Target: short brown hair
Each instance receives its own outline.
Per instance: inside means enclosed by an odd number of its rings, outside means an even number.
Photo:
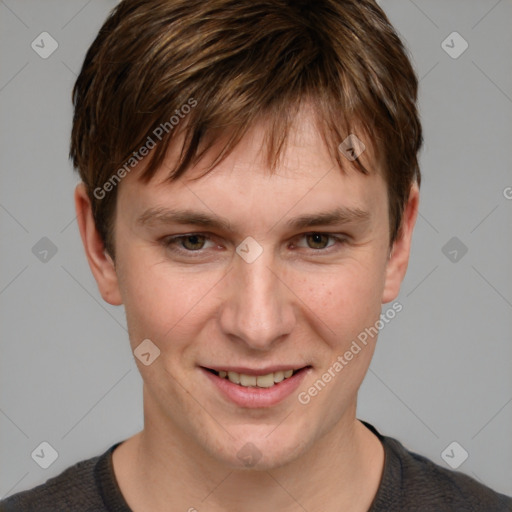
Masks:
[[[320,133],[342,170],[343,164],[338,145],[359,125],[368,138],[382,168],[388,191],[391,243],[397,237],[411,185],[421,180],[417,154],[422,144],[422,131],[416,105],[418,82],[403,44],[381,8],[371,0],[123,0],[110,14],[88,51],[73,91],[74,113],[70,156],[88,190],[96,225],[110,254],[114,256],[113,225],[117,192],[115,184],[134,166],[137,149],[150,146],[159,133],[158,142],[148,155],[148,164],[139,179],[148,182],[162,163],[169,145],[179,132],[184,135],[181,156],[169,175],[170,182],[177,179],[223,136],[229,134],[228,140],[209,170],[229,154],[252,124],[264,116],[270,120],[267,141],[269,167],[274,168],[295,115],[305,100],[313,103]],[[368,173],[358,158],[354,163],[363,172]],[[185,122],[172,123],[172,117],[179,116]]]

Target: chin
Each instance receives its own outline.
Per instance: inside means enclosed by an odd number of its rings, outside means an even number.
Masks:
[[[278,433],[279,428],[266,426],[265,430],[258,426],[257,432],[251,429],[244,428],[244,434],[240,433],[234,438],[226,438],[227,444],[219,451],[218,449],[213,452],[209,450],[212,456],[222,461],[232,470],[256,470],[261,471],[270,470],[285,466],[298,458],[306,449],[306,444],[303,431],[295,427],[293,433],[284,428]]]

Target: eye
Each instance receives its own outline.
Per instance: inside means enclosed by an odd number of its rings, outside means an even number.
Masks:
[[[179,252],[196,252],[200,251],[205,248],[206,241],[212,241],[208,236],[198,233],[193,233],[191,234],[181,235],[168,238],[163,241],[164,245],[171,250]]]
[[[199,256],[207,250],[217,246],[210,236],[200,233],[191,233],[188,234],[172,236],[162,239],[163,246],[168,250],[178,254],[192,256]],[[331,252],[330,249],[337,245],[342,245],[346,240],[347,236],[316,232],[302,234],[297,237],[300,241],[305,240],[306,244],[295,244],[295,247],[300,248],[308,249],[313,252],[319,253],[324,252]]]
[[[329,248],[337,244],[341,244],[345,241],[345,237],[326,233],[307,233],[300,235],[300,238],[305,239],[307,244],[307,247],[316,251],[321,251]],[[329,245],[329,240],[334,241]],[[301,246],[297,245],[297,247],[305,247]]]

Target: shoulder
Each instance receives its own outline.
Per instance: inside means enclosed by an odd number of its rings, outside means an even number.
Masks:
[[[64,511],[73,510],[73,512],[98,512],[106,510],[96,481],[95,470],[98,461],[106,456],[115,447],[111,447],[108,451],[103,454],[77,463],[67,468],[63,472],[40,485],[31,489],[12,495],[0,502],[0,512],[37,512]]]
[[[447,510],[468,511],[512,511],[512,499],[496,492],[467,475],[463,473],[444,468],[423,456],[407,450],[396,440],[390,439],[390,444],[392,444],[401,461],[404,487],[403,494],[416,502],[432,503],[437,506],[443,504]]]
[[[430,511],[441,512],[455,511],[460,512],[503,512],[512,511],[512,498],[496,492],[463,473],[444,468],[423,456],[407,450],[398,440],[386,436],[377,435],[383,444],[386,456],[384,471],[381,484],[372,508],[370,512],[378,512],[382,510],[413,510],[424,512]]]

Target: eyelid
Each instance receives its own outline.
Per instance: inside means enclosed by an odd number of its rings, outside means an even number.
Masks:
[[[199,236],[204,238],[208,241],[213,242],[212,236],[206,233],[196,232],[187,233],[178,235],[169,236],[162,239],[162,243],[168,247],[177,244],[179,241],[189,237],[195,236]],[[199,253],[205,249],[202,249],[195,251],[186,250],[181,248],[182,252],[192,253],[196,252]]]
[[[338,243],[344,243],[348,240],[348,236],[340,233],[334,233],[318,231],[312,231],[308,232],[302,233],[293,238],[302,238],[307,236],[316,235],[324,235],[331,239],[335,240]],[[329,248],[333,247],[337,244],[335,243],[323,249],[316,249],[306,248],[313,252],[321,253],[322,252],[327,253]]]
[[[194,250],[188,250],[178,246],[179,241],[192,236],[199,236],[205,238],[207,241],[214,242],[213,238],[215,237],[210,234],[201,232],[192,232],[178,235],[174,235],[161,239],[164,246],[177,253],[189,255],[200,255],[207,249],[205,248]],[[335,233],[319,231],[310,231],[295,235],[292,239],[302,238],[316,234],[328,236],[330,239],[334,239],[337,242],[323,249],[315,249],[304,247],[300,248],[305,249],[312,253],[329,253],[331,248],[337,245],[343,244],[347,242],[350,236],[342,233]]]

